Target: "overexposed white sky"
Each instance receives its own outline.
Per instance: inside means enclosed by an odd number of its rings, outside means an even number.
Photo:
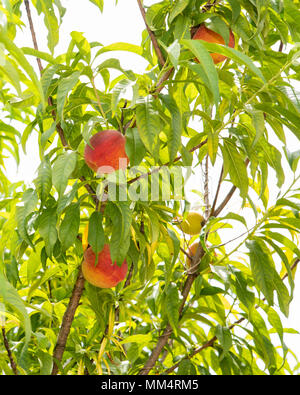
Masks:
[[[73,31],[77,31],[82,32],[89,42],[93,41],[97,41],[105,45],[117,42],[125,42],[140,45],[141,39],[141,33],[145,27],[136,0],[119,0],[117,7],[114,0],[106,0],[104,7],[104,14],[101,14],[97,7],[87,0],[76,1],[72,0],[61,0],[62,4],[67,8],[67,11],[60,29],[60,42],[54,51],[56,55],[66,52],[71,39],[70,34]],[[38,144],[37,137],[34,133],[29,140],[27,146],[27,155],[21,154],[21,163],[18,169],[17,169],[13,159],[7,159],[7,175],[12,182],[19,180],[23,180],[29,185],[35,177],[35,173],[40,161],[37,148]],[[113,57],[118,58],[125,69],[131,69],[141,74],[145,69],[146,63],[142,58],[137,55],[125,52],[111,52],[103,55],[103,61],[108,57]],[[283,318],[284,326],[294,328],[300,331],[300,316],[299,312],[300,292],[300,276],[298,272],[296,280],[296,287],[293,301],[291,306],[289,319]],[[31,7],[39,48],[42,51],[48,52],[47,43],[47,32],[41,20],[36,13],[34,7]],[[18,46],[31,47],[32,43],[31,35],[28,27],[26,25],[15,41]],[[298,335],[286,335],[286,342],[288,347],[292,349],[300,360],[300,341]],[[214,176],[210,177],[212,188],[214,182],[217,182]],[[148,5],[159,2],[149,0],[144,2]],[[196,177],[193,181],[195,189],[200,189],[200,185],[195,184]],[[36,67],[34,58],[30,58],[32,64]],[[236,197],[236,202],[238,202],[238,193]],[[234,205],[234,198],[232,201]]]

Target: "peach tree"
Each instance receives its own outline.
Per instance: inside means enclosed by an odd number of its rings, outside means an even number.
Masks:
[[[144,26],[137,43],[104,43],[105,36],[90,42],[75,24],[69,36],[59,34],[71,4],[63,0],[6,0],[0,2],[0,106],[0,317],[1,323],[0,374],[39,375],[145,375],[149,374],[218,375],[294,374],[299,368],[296,357],[285,341],[286,332],[297,333],[294,329],[284,327],[283,320],[288,315],[295,288],[295,273],[300,258],[299,241],[300,217],[299,165],[300,113],[299,91],[300,69],[299,57],[300,25],[299,0],[170,0],[134,2]],[[91,137],[106,130],[118,131],[125,140],[125,165],[104,173],[91,168],[85,159],[85,149],[93,151]],[[92,271],[105,245],[106,253],[118,268],[126,260],[127,272],[113,287],[100,277],[101,288],[86,280],[81,270],[87,246],[93,250]],[[21,164],[29,146],[34,149],[37,168],[30,184],[12,179],[7,174],[8,157]],[[81,2],[83,19],[87,8],[105,18],[106,0],[85,0]],[[191,211],[200,214],[201,223],[196,234],[184,233],[182,225]],[[128,52],[143,60],[144,71],[122,65]],[[104,142],[99,157],[118,155],[117,145]],[[25,30],[32,40],[26,47],[18,44]],[[124,16],[124,30],[135,22]],[[212,41],[198,32],[214,32]],[[60,42],[66,43],[66,51],[57,51]],[[212,54],[220,56],[221,62],[214,62]],[[116,11],[122,5],[120,0],[115,2]],[[45,40],[48,50],[40,49]]]

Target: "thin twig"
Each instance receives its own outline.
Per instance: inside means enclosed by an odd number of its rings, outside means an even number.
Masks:
[[[218,5],[219,2],[220,4],[221,0],[214,0],[212,4],[211,1],[207,1],[209,2],[205,5],[203,7],[201,11],[203,13],[210,11],[211,8]]]
[[[141,0],[137,0],[138,5],[147,29],[149,35],[154,48],[159,61],[162,66],[165,64],[165,60],[157,41],[157,40],[154,34],[147,23],[145,10],[142,4]]]
[[[223,165],[222,167],[219,179],[217,188],[214,199],[213,203],[211,208],[210,217],[213,216],[218,198],[222,181],[224,169]]]
[[[35,50],[38,51],[38,46],[35,32],[31,14],[30,5],[28,0],[25,0],[25,4],[27,16],[29,23],[30,29],[34,47]],[[36,59],[40,73],[41,74],[42,74],[43,68],[41,61],[41,59],[37,57]]]
[[[209,155],[207,154],[205,159],[204,170],[204,206],[205,204],[204,217],[206,221],[209,217],[211,210],[210,211],[209,194],[209,171],[208,167],[209,165],[208,158],[209,160]]]
[[[3,325],[2,330],[2,332],[5,349],[6,349],[7,353],[10,363],[12,370],[14,373],[14,375],[18,375],[17,367],[12,354],[9,344],[6,334],[5,328]]]
[[[158,82],[156,86],[155,93],[156,94],[160,93],[163,88],[164,88],[165,84],[164,84],[170,77],[174,71],[174,68],[172,67],[164,73]]]

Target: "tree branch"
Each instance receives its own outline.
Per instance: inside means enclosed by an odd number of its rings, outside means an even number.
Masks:
[[[13,357],[9,344],[6,334],[5,327],[3,326],[2,328],[2,332],[5,349],[6,349],[7,353],[10,363],[12,370],[14,374],[14,375],[18,375],[17,367],[15,362],[13,358]]]
[[[183,360],[190,359],[196,355],[197,354],[201,352],[205,349],[213,346],[215,341],[217,340],[216,335],[209,340],[201,346],[192,351],[191,353],[183,358],[171,367],[164,371],[164,374],[168,374],[172,373],[175,369],[179,367],[180,364]],[[231,325],[229,327],[230,330],[245,320],[246,320],[246,317],[241,317],[240,319],[236,321]],[[291,265],[291,270],[292,270],[297,266],[300,261],[300,259],[296,259],[296,260],[292,266]],[[281,279],[282,281],[288,277],[288,276],[287,272]],[[256,305],[255,308],[257,309],[260,305]],[[264,297],[263,302],[265,299]]]
[[[70,299],[62,321],[57,340],[53,355],[54,365],[53,363],[52,375],[57,375],[59,369],[57,365],[56,360],[61,362],[71,327],[82,293],[83,293],[85,280],[82,273],[81,266],[80,267],[76,282],[73,289],[72,295]]]
[[[36,36],[32,19],[30,7],[29,0],[25,0],[25,4],[27,16],[29,23],[31,34],[31,36],[33,41],[34,49],[38,51],[38,46]],[[41,59],[37,57],[36,59],[40,73],[41,74],[42,74],[43,68],[41,61]]]
[[[220,175],[216,192],[214,200],[211,208],[210,215],[211,216],[213,216],[218,198],[222,181],[224,169],[223,165],[221,171]]]
[[[146,14],[143,6],[141,0],[137,0],[138,5],[147,29],[149,35],[156,53],[158,59],[162,66],[165,64],[165,60],[154,34],[150,28],[147,23],[146,16]]]
[[[203,13],[210,11],[211,8],[218,5],[219,2],[220,4],[221,0],[214,0],[211,4],[211,1],[209,0],[207,4],[203,6],[203,7],[201,11]]]
[[[173,332],[172,326],[168,323],[163,333],[159,338],[156,346],[153,350],[148,360],[144,366],[139,373],[141,375],[147,375],[151,370],[154,366],[159,357],[160,354],[167,343],[169,338]],[[194,281],[198,275],[195,271],[188,275],[183,288],[182,293],[182,300],[181,304],[179,308],[179,315],[181,318],[185,304]],[[200,264],[201,260],[205,253],[204,249],[201,247],[200,242],[196,253],[192,260],[191,268],[196,269]]]
[[[186,301],[191,288],[194,281],[198,275],[197,270],[203,257],[205,252],[201,244],[199,242],[196,253],[193,258],[191,266],[189,270],[187,279],[184,286],[182,293],[182,303],[179,309],[179,315],[181,315]],[[173,331],[171,325],[168,323],[165,330],[158,340],[157,344],[145,365],[141,370],[139,374],[143,375],[147,375],[154,366],[159,357],[161,352],[167,343],[169,338]],[[230,191],[218,208],[212,214],[216,217],[220,213],[230,200],[234,193],[237,188],[233,186]],[[249,162],[251,162],[247,158],[244,165],[248,166]],[[207,219],[205,219],[204,224],[206,223]],[[218,182],[221,183],[221,181]]]
[[[209,168],[208,170],[209,162],[208,164],[209,155],[207,154],[205,159],[204,172],[204,204],[205,206],[204,217],[206,221],[209,218],[211,210],[210,208],[209,195]]]

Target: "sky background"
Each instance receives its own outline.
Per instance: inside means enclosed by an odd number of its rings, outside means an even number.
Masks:
[[[71,39],[70,32],[75,31],[82,32],[88,41],[97,41],[105,45],[121,41],[139,45],[141,41],[141,33],[145,27],[136,0],[119,0],[117,7],[114,0],[105,0],[104,14],[101,14],[97,7],[87,0],[76,1],[72,0],[60,0],[67,9],[60,30],[60,42],[55,49],[55,56],[66,52]],[[40,160],[37,147],[38,146],[37,135],[33,134],[27,144],[27,155],[21,153],[21,162],[18,169],[13,159],[7,159],[7,176],[13,182],[20,180],[25,181],[29,186],[35,176]],[[102,55],[101,61],[109,57],[114,57],[119,59],[123,68],[130,69],[138,73],[144,73],[146,62],[141,56],[125,52],[112,52]],[[293,328],[300,331],[300,316],[299,312],[300,298],[300,276],[298,272],[296,280],[294,299],[290,307],[290,315],[288,319],[282,318],[284,326]],[[31,7],[39,49],[48,53],[47,42],[47,32],[41,20],[36,13],[34,7]],[[286,335],[285,339],[288,347],[292,349],[300,360],[300,335]],[[15,43],[19,46],[32,46],[32,41],[29,29],[27,26],[17,37]],[[197,178],[192,178],[192,183],[197,189],[201,189],[201,184],[196,186],[195,182],[199,181],[199,172]],[[233,207],[238,207],[234,204],[239,204],[238,192],[231,203]],[[219,171],[210,174],[211,185]],[[291,136],[292,149],[298,146]],[[270,191],[270,196],[275,197],[276,193],[275,189]],[[145,1],[145,4],[149,5],[159,1]],[[289,361],[294,366],[294,359]],[[235,232],[241,232],[238,227]]]

